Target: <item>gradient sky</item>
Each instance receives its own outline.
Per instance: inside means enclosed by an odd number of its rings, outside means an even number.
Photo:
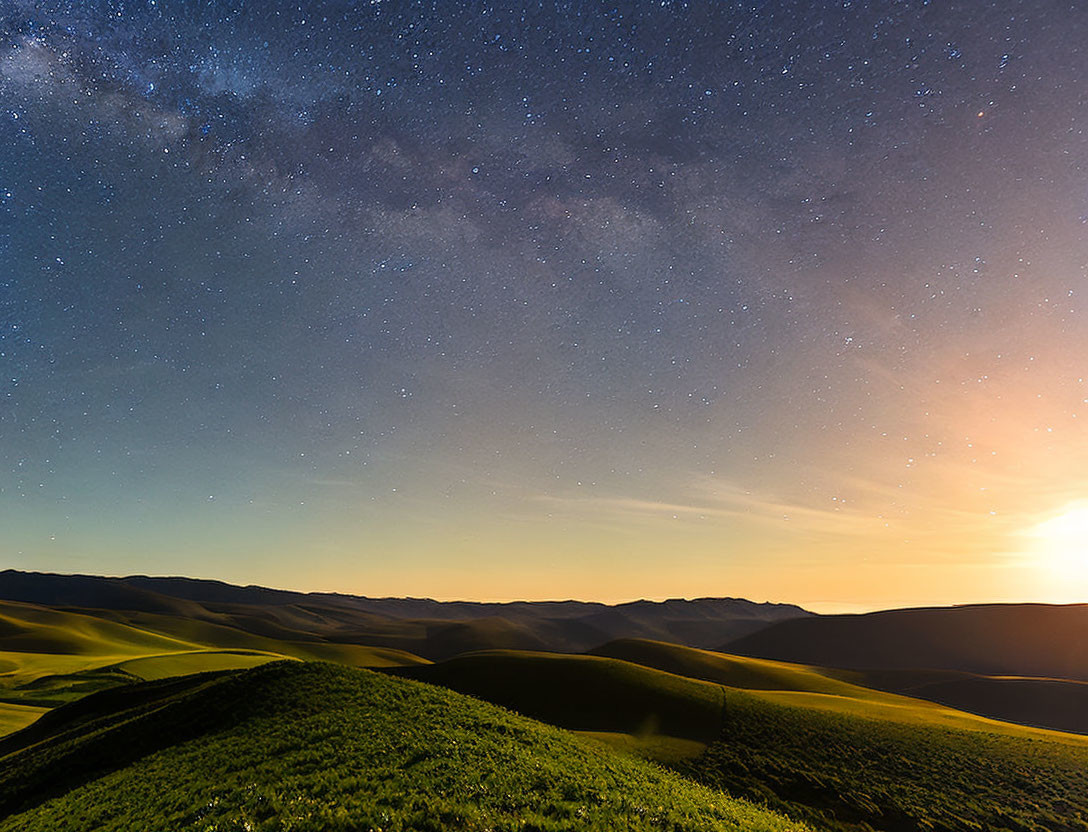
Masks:
[[[507,2],[71,2],[0,0],[0,566],[100,573],[181,574],[295,588],[470,598],[741,596],[834,609],[1001,599],[1088,600],[1088,168],[1088,5],[1077,2]]]

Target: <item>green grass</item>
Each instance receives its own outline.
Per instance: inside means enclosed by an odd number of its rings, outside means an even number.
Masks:
[[[68,703],[98,691],[139,681],[140,679],[113,666],[105,666],[72,672],[38,676],[22,685],[0,688],[0,700],[8,704],[18,704],[49,708]]]
[[[166,652],[194,648],[195,643],[80,613],[15,602],[0,601],[0,652],[6,656],[14,653],[49,654],[78,658],[88,656],[125,656]]]
[[[481,651],[427,666],[399,669],[393,672],[441,685],[493,702],[528,716],[573,730],[629,734],[639,737],[661,736],[707,743],[718,737],[723,697],[721,686],[610,658],[520,651]]]
[[[232,617],[223,616],[223,623],[159,613],[111,610],[96,610],[95,614],[145,631],[163,634],[188,643],[223,649],[237,649],[279,654],[309,661],[322,660],[363,667],[419,664],[428,661],[407,651],[390,647],[363,645],[346,641],[325,641],[312,633],[308,634],[300,630],[271,626],[267,620],[239,615]],[[244,629],[245,625],[265,630],[279,630],[282,635],[272,636]]]
[[[118,668],[125,662],[147,656],[192,652],[201,646],[171,636],[152,632],[73,611],[59,610],[14,602],[0,602],[0,703],[41,707],[56,706],[104,688],[135,681],[139,678]],[[14,729],[11,722],[0,723],[0,735]]]
[[[995,730],[983,730],[984,719],[965,727],[957,720],[944,725],[926,716],[930,711],[926,702],[907,718],[887,718],[887,710],[861,707],[813,707],[808,694],[755,693],[732,690],[727,691],[723,735],[698,759],[675,763],[679,771],[703,782],[753,799],[823,829],[849,832],[927,830],[950,832],[959,830],[1077,832],[1088,830],[1088,748],[1081,737],[990,723]]]
[[[31,706],[35,708],[55,707],[100,690],[138,681],[212,670],[249,668],[268,661],[291,658],[307,661],[331,661],[355,667],[386,667],[427,663],[424,659],[397,649],[317,641],[281,641],[248,633],[235,628],[159,614],[134,614],[139,624],[108,619],[77,611],[52,609],[31,604],[0,601],[0,704]],[[0,721],[0,736],[22,725],[14,717]]]
[[[220,651],[204,650],[136,658],[122,662],[115,666],[117,670],[141,680],[153,680],[207,671],[241,669],[245,669],[283,658],[282,654],[279,655],[252,651]]]
[[[739,656],[646,639],[620,639],[589,652],[595,655],[611,657],[689,677],[745,689],[802,691],[853,696],[858,694],[859,686],[827,676],[820,669],[790,663]]]
[[[448,690],[367,671],[322,664],[279,662],[239,673],[213,674],[154,682],[106,691],[50,713],[35,725],[0,742],[0,812],[2,832],[110,832],[114,830],[201,830],[205,832],[343,832],[372,829],[387,832],[462,830],[745,830],[749,832],[801,829],[797,823],[690,782],[655,765]]]
[[[1005,722],[971,714],[926,700],[862,689],[866,693],[858,696],[835,696],[799,691],[763,691],[758,695],[765,700],[788,706],[916,726],[920,728],[943,728],[986,733],[999,733],[1007,736],[1060,742],[1088,749],[1088,737],[1081,735]]]
[[[354,667],[375,668],[426,665],[429,661],[406,651],[394,648],[356,644],[320,642],[279,642],[279,652],[286,656],[306,661],[328,661]]]
[[[586,656],[503,650],[467,654],[436,664],[396,649],[333,642],[280,640],[220,624],[146,612],[114,621],[80,613],[0,601],[0,816],[19,810],[0,830],[198,829],[204,832],[385,829],[781,829],[781,821],[664,772],[646,759],[656,761],[706,785],[749,798],[827,832],[991,832],[1088,832],[1088,737],[994,721],[935,703],[864,687],[860,676],[637,639],[615,641]],[[546,727],[447,690],[334,666],[275,661],[286,658],[378,667],[484,699],[576,732],[579,736]]]
[[[835,832],[993,830],[1088,832],[1088,737],[993,721],[922,700],[878,691],[823,675],[817,668],[720,654],[656,642],[631,641],[612,644],[599,651],[672,671],[642,667],[617,659],[484,653],[405,672],[425,676],[558,724],[576,728],[618,749],[665,763],[690,777],[765,804],[818,828]],[[650,734],[624,728],[671,699],[671,691],[682,691],[680,672],[699,676],[702,691],[712,688],[720,692],[725,714],[712,722],[722,730],[707,747],[686,738],[712,723],[704,716],[679,729]]]
[[[45,712],[46,708],[20,704],[0,703],[0,735],[16,731],[29,725]]]
[[[668,764],[697,757],[707,749],[707,744],[699,741],[659,735],[633,734],[618,732],[588,731],[574,731],[578,736],[603,743],[614,749],[663,764]]]
[[[878,690],[847,681],[841,672],[783,662],[732,655],[648,640],[630,639],[613,642],[595,651],[599,655],[607,655],[697,679],[717,682],[728,687],[759,692],[763,699],[781,704],[924,727],[949,728],[1079,744],[1088,749],[1088,737],[994,720],[923,699]],[[860,674],[852,674],[852,678],[862,678]]]

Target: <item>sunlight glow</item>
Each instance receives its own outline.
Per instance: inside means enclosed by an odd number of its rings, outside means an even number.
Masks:
[[[1043,559],[1043,565],[1067,578],[1088,578],[1088,503],[1079,503],[1069,507],[1061,513],[1036,525],[1028,534],[1035,542],[1033,554]]]

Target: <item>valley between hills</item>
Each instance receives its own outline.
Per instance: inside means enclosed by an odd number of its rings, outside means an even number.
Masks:
[[[713,598],[609,605],[570,601],[494,604],[311,594],[177,578],[71,576],[9,571],[0,573],[0,830],[198,829],[203,830],[691,829],[872,830],[1088,830],[1088,646],[1088,606],[988,605],[822,617],[790,605]]]

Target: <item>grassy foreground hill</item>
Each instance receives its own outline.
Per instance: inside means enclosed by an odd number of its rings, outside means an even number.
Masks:
[[[767,805],[819,829],[837,832],[939,832],[996,831],[1088,832],[1088,738],[995,721],[930,702],[852,684],[810,667],[711,652],[651,641],[627,640],[603,646],[595,657],[556,657],[546,654],[483,653],[435,665],[398,671],[447,684],[557,724],[597,730],[618,746],[660,758],[693,779]],[[714,738],[690,754],[675,754],[670,743],[624,736],[634,727],[668,711],[678,697],[708,696],[713,689],[720,693],[722,708]],[[658,718],[661,731],[691,737],[710,728],[710,721],[695,719],[692,706],[687,724]]]
[[[989,832],[1085,832],[1088,828],[1088,746],[1072,735],[1040,732],[1035,736],[1003,731],[998,723],[991,732],[878,718],[874,715],[811,706],[801,699],[774,698],[748,691],[727,692],[722,737],[697,759],[677,762],[677,768],[697,780],[749,798],[832,832],[966,832],[974,829]]]
[[[801,825],[595,743],[444,689],[369,672],[325,664],[280,662],[241,672],[197,675],[104,691],[52,712],[31,727],[0,742],[0,823],[2,832],[108,832],[112,830],[290,830],[304,832],[431,830],[745,830],[752,832],[799,830]]]

